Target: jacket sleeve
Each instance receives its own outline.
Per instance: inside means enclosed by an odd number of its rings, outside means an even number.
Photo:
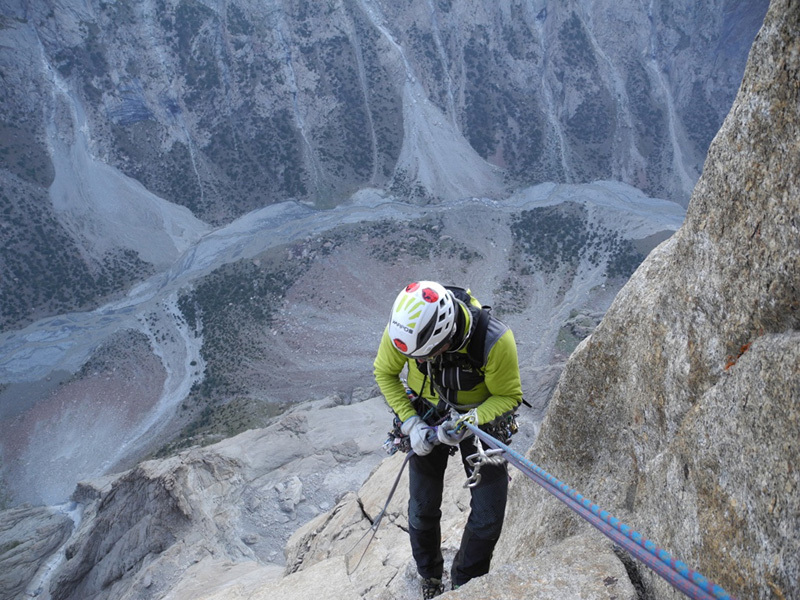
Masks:
[[[491,421],[497,417],[513,410],[521,404],[523,397],[516,345],[512,330],[508,329],[498,340],[490,350],[484,372],[486,385],[490,395],[477,409],[479,422],[483,424]]]
[[[400,374],[407,363],[407,358],[393,347],[387,330],[385,328],[374,364],[374,373],[375,379],[388,405],[399,417],[403,421],[417,414],[406,394],[404,386],[400,379]]]

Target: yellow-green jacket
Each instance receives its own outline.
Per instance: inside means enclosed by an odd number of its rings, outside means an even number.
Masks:
[[[490,317],[486,338],[483,370],[483,380],[469,390],[459,390],[456,394],[456,407],[464,407],[458,412],[466,412],[477,405],[479,424],[488,423],[497,417],[513,410],[521,403],[523,398],[515,339],[511,330],[494,317]],[[414,392],[425,397],[432,405],[437,406],[440,402],[429,377],[418,368],[416,359],[407,357],[397,350],[391,342],[387,327],[384,331],[374,364],[375,379],[390,408],[404,421],[417,414],[408,397],[400,377],[407,366],[407,384]],[[457,303],[458,307],[465,313],[468,328],[474,316],[463,304]],[[469,344],[459,351],[466,356]],[[473,297],[472,305],[481,307]]]

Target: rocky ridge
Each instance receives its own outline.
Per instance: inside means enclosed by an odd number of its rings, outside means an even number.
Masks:
[[[305,404],[279,417],[269,427],[250,431],[207,449],[195,448],[163,460],[143,462],[129,471],[80,484],[73,495],[71,507],[39,508],[21,507],[0,513],[0,545],[4,576],[0,581],[3,598],[43,594],[50,598],[162,598],[199,562],[204,566],[251,561],[280,573],[284,544],[298,525],[330,509],[344,490],[356,488],[385,454],[379,447],[392,420],[383,400],[361,390],[349,404],[337,396]],[[341,433],[350,430],[362,432],[355,440]],[[74,512],[72,520],[64,511],[68,508]]]
[[[5,548],[19,538],[36,539],[36,545],[17,549],[15,562],[4,557],[3,593],[58,598],[222,599],[295,598],[323,592],[337,598],[405,598],[416,593],[418,582],[412,568],[406,530],[407,472],[402,478],[374,541],[367,549],[365,536],[383,505],[405,455],[387,457],[374,443],[385,435],[390,415],[381,397],[373,397],[342,406],[333,398],[294,409],[266,429],[250,431],[205,449],[195,448],[165,460],[144,462],[128,472],[81,484],[72,498],[82,507],[74,534],[67,515],[42,517],[42,509],[19,509],[3,514],[0,523],[14,522],[15,530],[0,529],[0,541]],[[572,593],[587,599],[636,598],[622,562],[598,540],[584,535],[579,544],[558,545],[533,560],[510,564],[472,586],[477,597],[490,591],[492,597],[513,598],[536,581],[536,599]],[[464,472],[456,455],[449,469],[443,521],[444,553],[452,561],[469,508]],[[64,543],[69,538],[62,560],[45,564],[40,546]],[[581,573],[566,580],[559,574],[565,564],[576,566]],[[359,432],[358,441],[342,441],[341,429]],[[61,525],[56,538],[45,526],[51,522]],[[366,483],[355,493],[353,483],[366,478]],[[334,506],[329,492],[341,490]],[[275,556],[285,542],[285,557]]]

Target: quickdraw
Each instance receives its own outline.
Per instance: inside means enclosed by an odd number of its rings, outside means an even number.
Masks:
[[[500,416],[488,423],[481,426],[483,431],[505,444],[509,444],[513,436],[520,430],[516,420],[516,412],[511,412]]]

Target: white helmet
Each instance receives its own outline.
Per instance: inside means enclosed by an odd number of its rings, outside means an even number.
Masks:
[[[394,346],[407,357],[424,358],[433,354],[450,338],[455,329],[456,315],[454,296],[438,283],[430,281],[419,281],[408,285],[397,297],[394,303],[388,328],[388,332]]]

